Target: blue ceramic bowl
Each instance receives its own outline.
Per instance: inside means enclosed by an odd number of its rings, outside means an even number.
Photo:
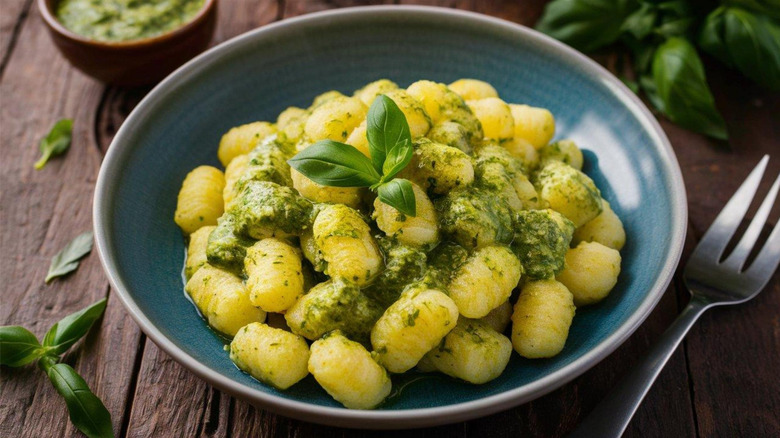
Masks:
[[[570,381],[616,349],[646,318],[668,285],[681,253],[687,216],[685,194],[679,167],[666,137],[646,107],[611,74],[581,54],[541,34],[506,21],[448,9],[417,7],[366,7],[314,14],[263,27],[213,48],[176,71],[153,90],[133,112],[116,135],[100,171],[95,198],[94,221],[98,251],[115,292],[147,335],[173,358],[216,387],[264,408],[305,420],[351,427],[398,428],[433,425],[479,417],[532,400]],[[558,122],[557,138],[572,138],[586,150],[586,169],[624,222],[628,236],[619,283],[608,299],[598,305],[578,310],[564,351],[553,359],[530,361],[514,355],[505,372],[491,383],[475,386],[444,377],[426,377],[413,373],[394,377],[394,389],[389,401],[376,411],[346,410],[334,401],[309,377],[283,393],[259,382],[235,368],[222,348],[224,342],[208,329],[184,294],[181,275],[185,252],[183,238],[173,219],[179,185],[190,169],[202,164],[218,165],[216,150],[221,134],[233,126],[256,120],[272,120],[289,105],[306,106],[314,96],[332,88],[347,93],[377,78],[389,78],[404,86],[423,78],[447,83],[462,77],[483,79],[494,85],[505,100],[549,108]]]

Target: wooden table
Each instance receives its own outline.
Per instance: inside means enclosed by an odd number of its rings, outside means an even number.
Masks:
[[[67,358],[109,409],[116,435],[140,437],[207,436],[220,437],[269,436],[397,436],[393,433],[345,430],[288,419],[253,407],[213,389],[160,351],[137,327],[111,290],[94,252],[75,274],[46,286],[43,281],[51,257],[78,233],[91,229],[91,201],[99,165],[115,131],[148,89],[126,90],[107,87],[74,70],[54,49],[33,0],[0,0],[0,133],[3,137],[0,158],[0,261],[0,325],[22,324],[40,336],[59,318],[108,296],[106,317]],[[740,307],[717,309],[706,314],[671,359],[632,422],[625,436],[660,437],[761,437],[780,436],[780,280],[777,274],[760,297]],[[763,91],[739,76],[708,61],[709,80],[732,133],[730,146],[693,134],[660,119],[680,159],[689,199],[688,253],[751,168],[766,152],[775,154],[769,168],[774,176],[780,169],[780,95]],[[404,432],[405,436],[488,437],[563,436],[574,428],[676,316],[688,298],[678,275],[644,325],[616,352],[573,382],[531,403],[478,420],[441,427]],[[69,422],[65,406],[43,374],[34,366],[18,369],[2,368],[0,376],[0,437],[55,437],[80,435]],[[350,1],[252,0],[221,0],[216,43],[273,21],[315,11],[354,4]],[[530,26],[539,18],[544,1],[429,0],[409,2],[469,9]],[[41,172],[32,169],[38,154],[37,142],[61,116],[75,119],[73,144],[66,157],[55,159]],[[607,53],[596,58],[609,67],[611,58]]]

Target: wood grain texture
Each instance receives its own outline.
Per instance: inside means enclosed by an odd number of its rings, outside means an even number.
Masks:
[[[51,256],[78,233],[91,227],[91,198],[99,163],[118,127],[149,89],[106,88],[72,69],[55,51],[32,0],[3,0],[0,9],[0,131],[2,135],[0,169],[0,244],[6,250],[0,257],[0,324],[23,324],[41,336],[52,323],[106,295],[109,289],[95,254],[86,258],[78,271],[45,287],[42,282]],[[759,298],[737,308],[714,310],[705,315],[667,365],[629,427],[625,437],[780,436],[780,385],[773,370],[780,369],[780,281],[777,275]],[[304,437],[393,437],[400,433],[338,429],[290,419],[254,407],[211,388],[148,341],[112,294],[105,315],[97,328],[66,357],[102,399],[112,415],[117,436]],[[765,92],[705,57],[709,81],[733,136],[728,145],[685,131],[661,119],[682,167],[689,199],[690,220],[683,261],[725,202],[764,153],[780,154],[780,95]],[[688,300],[679,273],[657,307],[635,334],[617,351],[575,381],[528,404],[471,422],[401,432],[404,436],[489,437],[561,437],[569,433],[661,334]],[[372,4],[422,4],[472,10],[530,26],[540,17],[545,1],[455,0],[222,0],[215,43],[279,19],[331,8]],[[40,371],[33,367],[14,369],[0,368],[0,437],[80,436],[69,422],[64,404]],[[67,156],[56,158],[41,172],[31,169],[37,155],[37,142],[60,116],[75,118],[74,143]],[[601,53],[594,59],[615,71],[614,53]],[[780,159],[769,162],[772,175],[780,171]],[[779,206],[773,211],[772,222],[778,221]]]

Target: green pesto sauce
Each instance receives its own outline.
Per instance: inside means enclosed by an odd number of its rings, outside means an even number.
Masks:
[[[69,30],[80,35],[96,40],[111,42],[129,41],[152,37],[171,31],[182,26],[191,20],[203,7],[206,0],[61,0],[58,5],[56,15],[59,21]]]

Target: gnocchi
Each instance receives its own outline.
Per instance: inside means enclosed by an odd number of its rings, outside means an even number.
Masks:
[[[448,85],[424,79],[404,88],[390,79],[380,79],[348,93],[331,89],[315,97],[309,106],[286,108],[273,123],[261,121],[237,126],[224,133],[215,151],[225,170],[199,165],[183,179],[174,217],[187,242],[183,287],[206,322],[229,341],[229,357],[244,373],[283,391],[309,375],[334,399],[349,409],[379,408],[391,392],[394,375],[413,369],[440,373],[475,385],[500,377],[515,352],[526,359],[551,358],[564,349],[577,306],[592,305],[605,298],[618,284],[627,230],[591,179],[582,172],[585,156],[573,140],[555,139],[555,119],[547,109],[507,102],[491,84],[477,79],[459,79]],[[370,187],[335,187],[319,184],[317,174],[291,168],[287,160],[322,139],[345,143],[363,154],[381,177],[393,178],[371,155],[377,153],[375,113],[368,122],[368,110],[381,94],[393,100],[405,119],[410,134],[398,123],[404,140],[411,140],[412,158],[404,157],[395,177],[411,181],[415,216],[396,210],[392,196],[403,197],[411,214],[411,196],[405,183],[379,197],[376,189],[385,179]]]

